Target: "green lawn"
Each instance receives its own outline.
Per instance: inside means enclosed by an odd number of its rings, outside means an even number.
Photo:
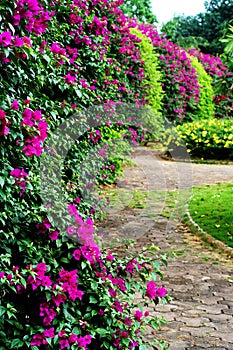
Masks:
[[[211,235],[215,238],[227,244],[228,246],[233,247],[233,183],[224,183],[220,184],[212,185],[207,185],[193,188],[193,196],[189,204],[189,210],[192,217],[197,224],[205,231]]]

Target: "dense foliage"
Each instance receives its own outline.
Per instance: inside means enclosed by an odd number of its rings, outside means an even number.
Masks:
[[[162,84],[162,74],[160,70],[158,54],[155,51],[151,42],[149,38],[143,34],[137,29],[133,28],[130,33],[134,34],[141,40],[138,44],[143,62],[144,62],[144,77],[143,82],[145,86],[146,90],[147,105],[148,109],[148,114],[145,118],[145,122],[148,129],[148,133],[145,136],[150,140],[154,138],[158,140],[161,136],[164,130],[164,123],[162,115],[162,101],[163,97]]]

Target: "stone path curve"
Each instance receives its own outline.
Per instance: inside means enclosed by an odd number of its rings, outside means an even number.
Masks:
[[[135,233],[137,240],[135,250],[149,243],[157,245],[163,252],[170,250],[177,252],[177,258],[173,261],[169,261],[168,268],[164,269],[164,284],[173,300],[165,306],[158,306],[150,311],[159,316],[163,315],[169,321],[157,333],[147,333],[148,339],[158,338],[165,339],[170,345],[170,350],[184,350],[189,349],[198,350],[205,349],[218,350],[233,349],[233,260],[217,252],[201,242],[199,238],[189,232],[186,226],[175,220],[169,222],[160,215],[161,207],[148,197],[150,211],[141,209],[131,210],[127,207],[122,211],[110,210],[108,218],[102,225],[101,229],[112,232],[113,239],[117,233],[122,235]],[[119,181],[118,187],[131,189],[144,188],[145,191],[178,189],[186,193],[186,198],[191,186],[218,182],[233,181],[233,167],[229,165],[212,165],[180,163],[162,160],[152,151],[145,148],[139,148],[136,153],[135,161],[139,166],[126,169],[124,179]],[[157,210],[154,218],[150,213]],[[144,228],[143,234],[137,235]]]

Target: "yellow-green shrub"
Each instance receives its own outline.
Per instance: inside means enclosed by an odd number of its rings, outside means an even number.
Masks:
[[[214,95],[214,91],[212,85],[212,79],[210,75],[206,72],[201,62],[199,62],[197,58],[192,56],[188,56],[191,60],[192,66],[196,69],[198,76],[198,82],[200,86],[200,98],[196,111],[195,115],[195,119],[208,119],[213,117],[214,116],[215,106],[213,101]]]
[[[172,129],[167,129],[164,135],[165,142],[164,146],[167,152],[173,151],[174,147],[178,147],[182,144],[184,144],[191,156],[213,159],[233,159],[233,119],[209,119],[189,123],[185,123]]]
[[[130,33],[135,35],[141,40],[138,44],[140,50],[141,58],[144,62],[144,75],[145,77],[143,81],[145,88],[146,93],[147,107],[149,107],[149,111],[147,120],[147,128],[154,133],[155,132],[157,139],[163,131],[163,121],[161,113],[162,109],[162,100],[163,96],[162,87],[162,75],[159,66],[159,61],[158,56],[155,52],[152,44],[150,39],[145,35],[141,33],[138,29],[132,28]]]

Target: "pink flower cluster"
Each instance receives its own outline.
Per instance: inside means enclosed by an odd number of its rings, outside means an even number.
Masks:
[[[77,298],[81,300],[84,293],[78,289],[78,279],[77,270],[69,271],[62,269],[59,273],[59,277],[56,282],[52,286],[52,298],[49,302],[45,301],[40,304],[40,311],[39,315],[43,317],[43,324],[48,327],[51,323],[56,316],[58,311],[57,307],[64,303],[67,298],[74,302]],[[61,339],[59,343],[61,349],[65,348],[72,344],[74,344],[80,347],[84,347],[91,342],[91,338],[86,336],[84,337],[78,337],[74,334],[71,334],[68,339],[64,331],[58,333],[58,335]],[[36,278],[36,282],[27,281],[27,283],[32,284],[34,289],[41,285],[46,285],[48,286],[51,281],[44,274],[45,269],[43,264],[38,264],[37,268],[32,270],[37,274]],[[50,327],[50,329],[38,334],[34,335],[32,340],[31,345],[39,346],[43,344],[47,344],[46,338],[54,338],[54,329]],[[57,290],[61,290],[61,292],[57,293]],[[43,279],[45,280],[43,283]]]
[[[23,46],[32,47],[32,42],[30,38],[26,36],[25,36],[21,38],[18,36],[13,36],[11,32],[9,31],[5,32],[2,32],[0,35],[0,45],[4,47],[11,47],[9,46],[16,47],[21,47]]]
[[[100,19],[95,16],[94,16],[91,23],[89,24],[89,28],[91,28],[95,36],[100,36],[109,35],[110,32],[108,31],[107,26],[107,20],[109,20],[105,16]]]
[[[167,290],[163,287],[161,287],[157,288],[155,281],[151,281],[147,283],[147,287],[145,296],[149,298],[150,299],[154,299],[158,297],[165,297],[167,294]]]
[[[68,207],[68,212],[70,216],[74,217],[75,225],[76,226],[68,226],[67,229],[67,234],[71,237],[76,240],[81,244],[85,246],[96,247],[97,247],[97,245],[94,240],[93,236],[94,232],[94,224],[91,218],[88,218],[84,221],[83,219],[79,214],[74,204],[69,204]]]
[[[139,270],[143,267],[142,265],[138,263],[136,259],[132,259],[127,265],[126,267],[126,271],[130,273],[132,275],[135,271]]]
[[[69,271],[64,270],[66,269],[62,269],[59,273],[59,277],[57,281],[59,286],[62,288],[62,292],[65,293],[70,300],[75,301],[77,298],[81,300],[84,293],[80,290],[78,288],[78,279],[77,270]],[[56,298],[52,299],[55,300]]]
[[[76,249],[73,253],[73,255],[74,259],[78,261],[82,259],[80,258],[84,258],[86,260],[88,260],[93,266],[96,262],[100,262],[100,259],[101,253],[98,247],[96,246],[90,246],[84,245],[79,248],[81,249]]]
[[[209,54],[205,54],[196,49],[190,49],[189,51],[190,55],[191,55],[197,58],[203,65],[203,66],[207,73],[211,75],[212,76],[220,76],[231,75],[233,74],[229,72],[227,67],[223,64],[222,60],[218,57],[213,56]]]
[[[69,271],[62,268],[57,279],[55,283],[52,283],[50,277],[45,275],[45,271],[48,269],[44,263],[39,263],[36,268],[32,268],[28,267],[34,274],[28,277],[27,281],[27,285],[31,285],[32,289],[34,290],[40,286],[52,287],[50,289],[52,296],[51,300],[49,301],[44,300],[40,305],[40,311],[39,315],[43,318],[43,324],[48,327],[56,316],[58,311],[57,308],[60,304],[62,304],[68,299],[74,302],[77,298],[81,300],[84,293],[78,289],[78,279],[77,270]],[[22,287],[17,289],[19,292]],[[58,289],[61,292],[57,293]]]
[[[61,349],[65,349],[69,347],[71,345],[75,345],[75,349],[77,346],[77,349],[87,350],[87,345],[91,344],[92,336],[88,334],[83,337],[81,336],[78,337],[76,334],[72,334],[68,337],[67,337],[65,332],[63,331],[59,332],[57,335],[63,339],[59,341],[59,344]]]
[[[18,36],[13,36],[10,31],[6,31],[8,32],[2,32],[0,35],[0,46],[6,47],[12,49],[16,57],[26,59],[27,57],[28,56],[24,53],[26,52],[21,52],[17,49],[15,48],[24,47],[32,47],[32,43],[31,39],[27,36],[22,37],[22,38]],[[11,61],[10,57],[6,57],[5,53],[1,53],[0,56],[2,63],[6,63],[11,62]]]
[[[43,148],[41,145],[44,141],[46,139],[47,135],[48,124],[47,123],[43,118],[40,110],[38,110],[32,111],[31,109],[27,108],[22,112],[23,120],[21,124],[21,125],[25,130],[28,136],[25,140],[23,150],[24,154],[30,157],[34,156],[32,155],[40,156],[42,152]]]
[[[91,344],[92,339],[92,335],[79,336],[73,333],[72,332],[69,336],[64,332],[66,331],[59,331],[58,334],[59,339],[60,337],[59,343],[60,349],[64,349],[69,347],[73,345],[77,349],[87,350],[87,345]],[[47,339],[54,339],[55,335],[55,331],[54,327],[52,327],[47,329],[42,333],[38,333],[34,335],[32,340],[30,344],[32,346],[36,346],[40,347],[42,345],[49,345],[49,343]]]
[[[52,284],[52,282],[49,276],[46,276],[45,273],[47,271],[47,267],[45,263],[38,263],[38,265],[34,268],[33,269],[30,265],[26,267],[28,268],[27,269],[34,273],[32,275],[31,273],[27,279],[27,285],[32,287],[32,290],[34,290],[38,288],[40,286],[45,286],[50,287]]]
[[[24,192],[25,191],[27,182],[26,182],[28,178],[28,173],[25,172],[24,168],[20,169],[18,168],[14,168],[10,173],[11,176],[14,177],[15,181],[15,185],[21,187],[20,198]]]
[[[26,21],[26,23],[25,27],[28,32],[33,32],[37,35],[38,35],[46,31],[47,26],[53,15],[53,13],[50,13],[44,10],[42,5],[39,1],[35,0],[18,0],[16,3],[16,7],[14,13],[14,14],[11,20],[13,25],[15,26],[22,25],[22,21]]]
[[[65,332],[66,331],[62,331],[58,333],[58,335],[61,339],[62,338],[59,342],[60,348],[63,349],[67,348],[72,345],[74,345],[76,349],[88,350],[87,345],[91,344],[92,339],[92,335],[78,336],[75,334],[71,333],[68,337]]]

